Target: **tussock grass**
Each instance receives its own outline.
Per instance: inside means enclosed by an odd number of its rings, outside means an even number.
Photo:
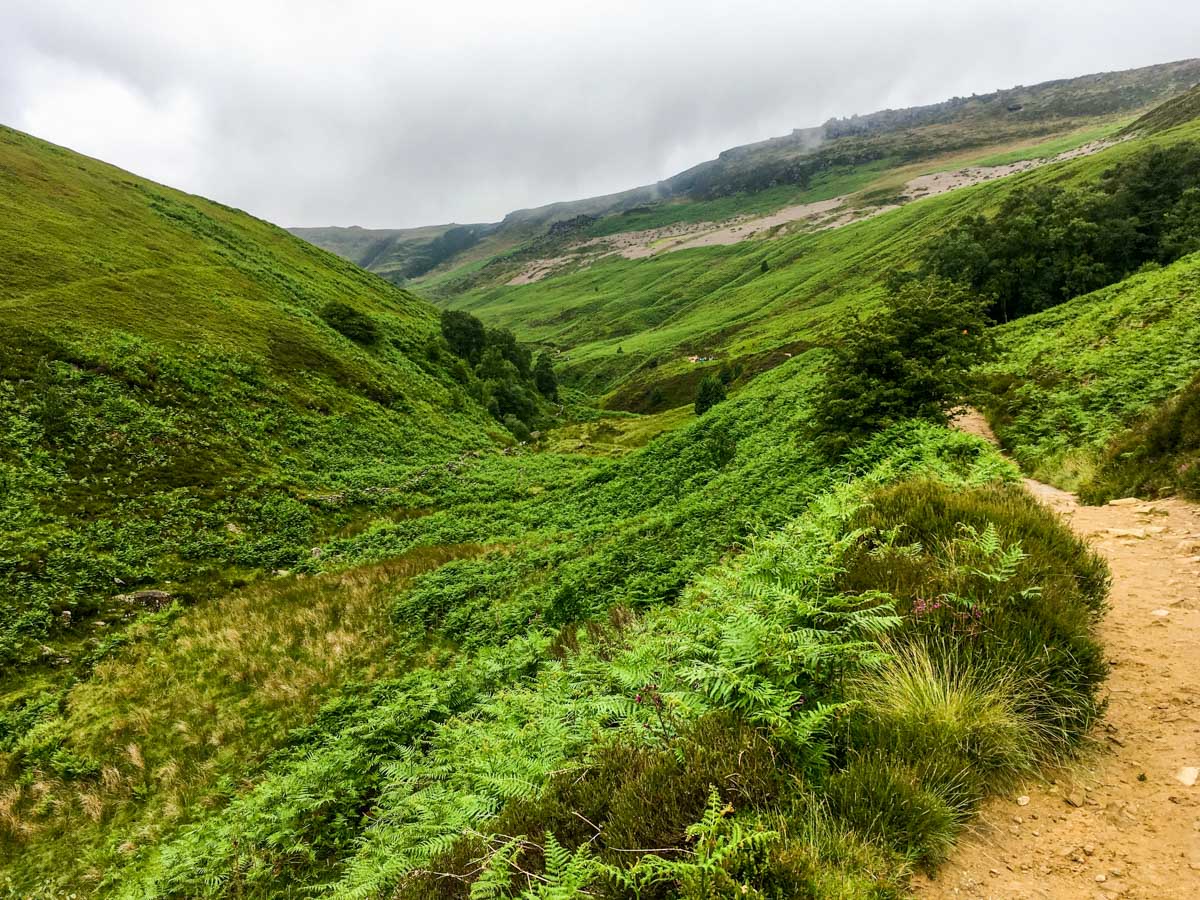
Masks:
[[[862,704],[853,721],[854,742],[881,748],[909,765],[934,764],[957,779],[973,781],[972,787],[998,788],[1058,755],[1061,749],[1056,742],[1040,734],[1038,722],[1025,717],[1017,698],[1027,691],[1019,672],[1011,670],[985,673],[955,670],[951,661],[955,656],[943,646],[931,649],[919,642],[898,648],[892,660],[883,669],[853,686],[852,693]],[[964,812],[979,797],[969,793],[953,805]]]

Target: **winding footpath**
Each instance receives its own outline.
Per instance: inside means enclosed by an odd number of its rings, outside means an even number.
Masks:
[[[972,829],[934,879],[919,878],[913,888],[923,900],[1005,898],[1182,900],[1200,898],[1200,506],[1175,499],[1148,501],[1122,499],[1101,507],[1081,506],[1073,494],[1027,479],[1028,490],[1058,513],[1108,561],[1113,578],[1109,607],[1098,629],[1110,660],[1107,715],[1094,734],[1094,745],[1076,765],[986,804]],[[959,428],[994,439],[981,416],[972,412],[958,419]]]

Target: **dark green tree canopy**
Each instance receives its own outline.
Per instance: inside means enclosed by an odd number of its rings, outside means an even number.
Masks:
[[[885,301],[883,310],[865,321],[855,317],[842,324],[823,383],[814,403],[812,427],[818,440],[834,454],[901,419],[918,418],[945,423],[949,411],[963,402],[969,390],[968,371],[991,354],[992,340],[988,331],[987,302],[960,285],[939,278],[907,283]]]
[[[544,351],[538,356],[533,375],[536,387],[541,394],[549,399],[556,399],[558,391],[558,382],[549,353]]]
[[[442,333],[450,347],[451,351],[472,363],[477,363],[485,345],[485,330],[481,321],[469,313],[457,310],[443,310],[440,319]]]
[[[1200,143],[1187,142],[1164,148],[1151,146],[1108,169],[1092,190],[1066,190],[1051,185],[1009,194],[993,217],[974,216],[960,221],[930,246],[918,274],[940,276],[960,282],[989,299],[989,315],[999,322],[1033,313],[1120,280],[1147,263],[1167,264],[1200,247]]]
[[[486,328],[485,333],[485,346],[497,349],[505,359],[512,363],[522,378],[529,378],[531,374],[532,355],[529,349],[518,342],[514,334],[507,329],[499,328]]]
[[[726,388],[719,376],[710,374],[704,377],[699,384],[694,408],[697,415],[701,416],[714,406],[726,399]]]

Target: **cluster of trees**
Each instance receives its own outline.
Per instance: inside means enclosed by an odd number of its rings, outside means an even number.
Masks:
[[[1104,173],[1097,187],[1083,191],[1044,186],[1011,194],[992,218],[977,216],[961,221],[929,249],[919,274],[945,277],[966,285],[989,300],[988,314],[995,320],[1004,321],[1036,312],[1123,279],[1146,264],[1167,264],[1200,248],[1200,144],[1189,142],[1167,147],[1152,147],[1133,155]]]
[[[510,330],[486,327],[479,319],[464,311],[444,310],[441,315],[441,331],[451,350],[462,362],[459,379],[473,389],[477,399],[519,439],[526,440],[543,413],[544,401],[557,399],[558,383],[549,354],[542,351],[535,364],[530,349],[519,343]]]

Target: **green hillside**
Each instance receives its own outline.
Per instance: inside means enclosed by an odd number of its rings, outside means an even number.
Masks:
[[[903,204],[840,228],[781,230],[752,241],[584,263],[527,284],[504,284],[522,251],[489,264],[491,233],[423,282],[489,325],[490,351],[465,351],[425,301],[267,224],[11,131],[0,131],[0,479],[0,571],[7,644],[0,681],[0,890],[14,897],[689,898],[900,900],[915,872],[937,870],[983,800],[1075,755],[1101,716],[1108,663],[1095,633],[1110,581],[1104,562],[1021,486],[1020,470],[1103,497],[1190,489],[1194,461],[1200,259],[1200,122],[1188,119],[1079,156]],[[1116,132],[1132,109],[1183,86],[1196,64],[1176,64],[1141,75],[1096,76],[839,125],[900,152],[919,127],[937,134],[937,153],[918,162],[874,158],[764,192],[690,198],[707,215],[850,192],[895,194],[914,175],[1045,157]],[[484,369],[504,367],[502,326],[555,355],[559,419],[520,444],[488,414]],[[545,229],[530,216],[520,232],[530,254],[605,230],[604,217]],[[1016,465],[984,441],[947,427],[950,409],[969,399],[985,410]],[[679,214],[668,204],[627,210],[627,221],[657,227]],[[1014,104],[1035,112],[1021,140],[1005,124]],[[705,376],[713,406],[692,406]]]
[[[8,129],[0,130],[0,369],[0,593],[11,599],[0,613],[0,663],[35,661],[70,671],[120,624],[163,598],[119,599],[142,589],[162,590],[186,602],[309,560],[309,548],[387,497],[414,470],[490,444],[487,422],[437,356],[437,319],[429,304],[245,214],[149,182]],[[329,324],[336,303],[346,304],[374,325],[374,338],[350,340]]]
[[[481,283],[503,283],[523,261],[554,254],[579,231],[594,237],[677,222],[721,221],[742,214],[771,212],[787,205],[859,190],[879,180],[881,172],[922,161],[943,160],[980,148],[1002,148],[1022,159],[1020,146],[1066,140],[1063,150],[1071,147],[1071,136],[1101,128],[1177,95],[1200,82],[1200,60],[1186,60],[1125,71],[1095,74],[957,98],[931,105],[831,120],[819,126],[795,129],[792,134],[725,150],[717,157],[656,183],[614,194],[514,211],[493,225],[443,226],[422,229],[294,228],[293,232],[397,283],[416,278],[429,293],[448,299]]]

